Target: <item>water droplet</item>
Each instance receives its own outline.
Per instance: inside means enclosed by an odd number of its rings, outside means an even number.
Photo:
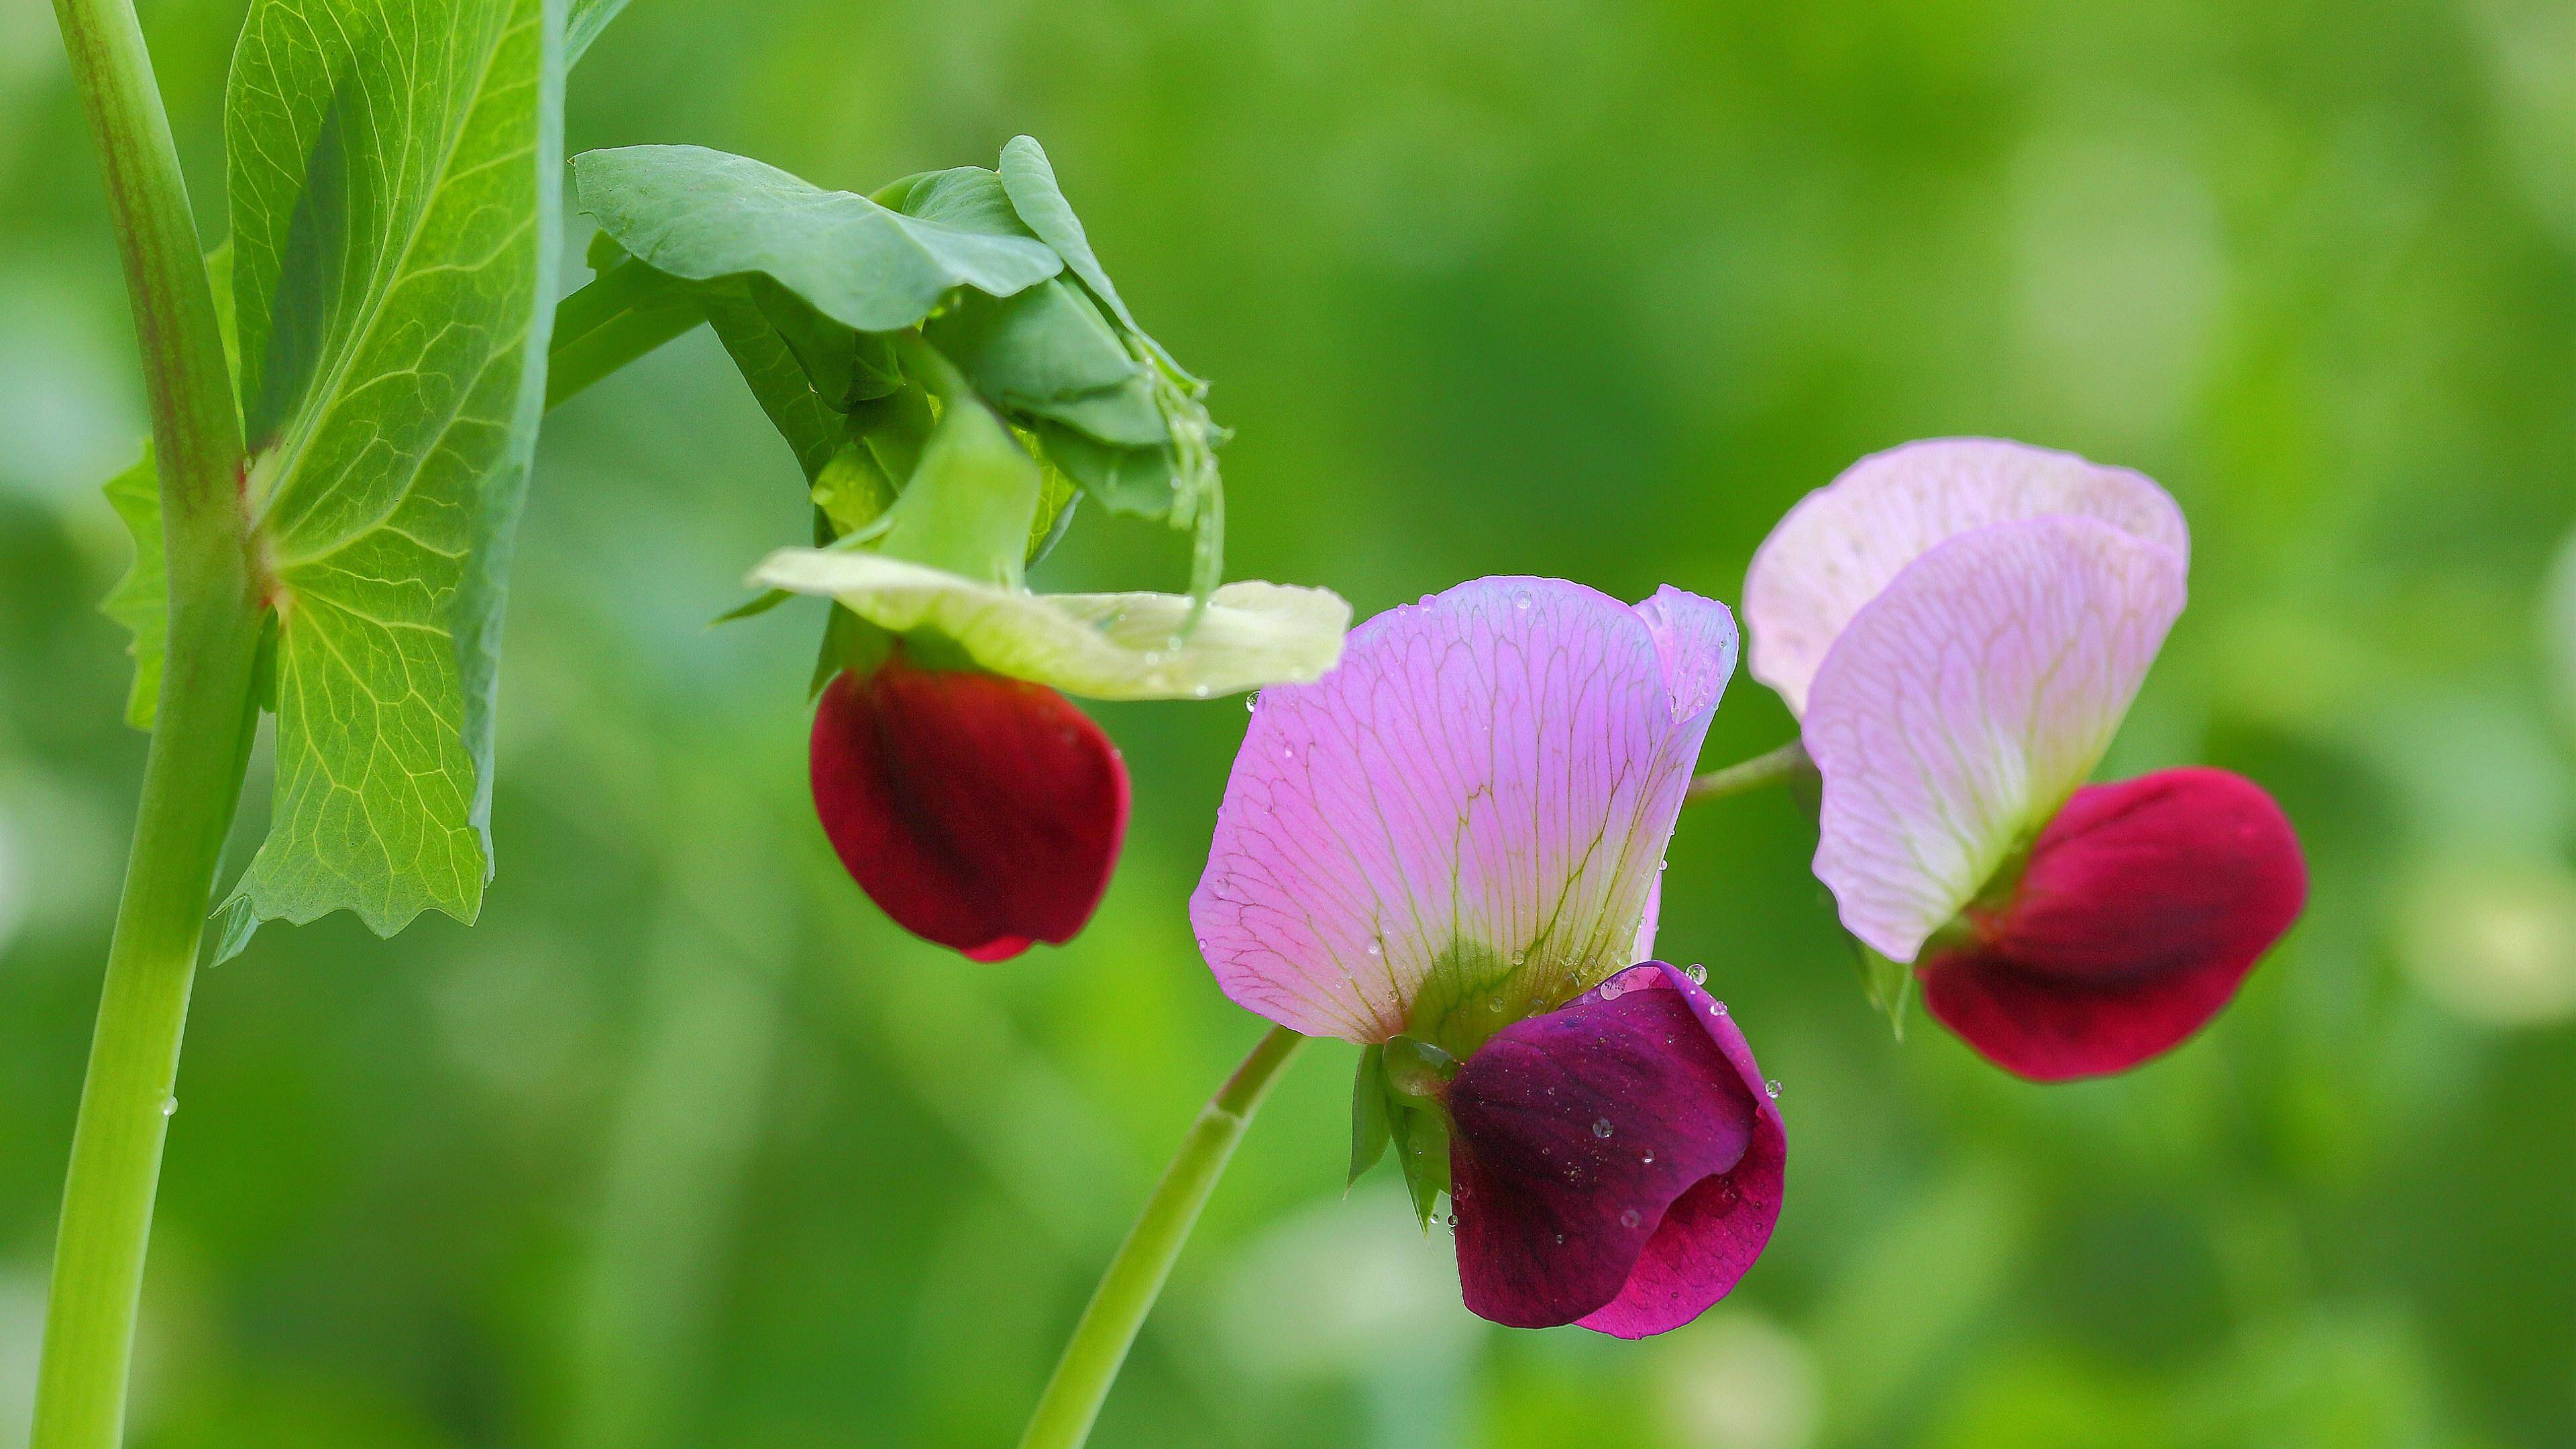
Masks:
[[[1553,1239],[1555,1243],[1560,1244],[1564,1243],[1564,1236],[1561,1232],[1553,1235]]]
[[[1454,1230],[1458,1224],[1458,1219],[1456,1214],[1452,1212],[1445,1217],[1445,1225]]]
[[[1282,760],[1293,760],[1295,756],[1295,752],[1292,746],[1282,745],[1280,753]]]
[[[1725,1003],[1719,1002],[1712,1006],[1712,1015],[1719,1016],[1728,1016],[1728,1009]]]
[[[1488,997],[1487,1006],[1491,1012],[1499,1013],[1504,1010],[1505,1003],[1500,995]]]
[[[1532,606],[1532,597],[1529,591],[1521,590],[1515,593],[1514,603],[1515,609],[1526,610]]]
[[[1516,967],[1524,964],[1526,960],[1526,950],[1516,949],[1511,956],[1511,963]]]
[[[178,1109],[178,1103],[175,1096],[167,1097],[161,1105],[161,1112],[163,1116],[168,1117],[173,1116]]]
[[[1685,968],[1684,974],[1696,985],[1705,985],[1707,978],[1707,971],[1704,964],[1695,963]]]
[[[1598,992],[1599,998],[1604,1002],[1615,1001],[1625,994],[1626,988],[1616,980],[1603,983]]]
[[[1640,1216],[1636,1209],[1631,1208],[1623,1211],[1620,1216],[1621,1225],[1625,1228],[1634,1230],[1640,1222]]]
[[[1641,1164],[1651,1165],[1655,1159],[1654,1153],[1649,1149],[1642,1154],[1641,1159]]]
[[[1193,687],[1192,694],[1194,698],[1203,699],[1210,697],[1213,689],[1208,684],[1202,683]]]
[[[1373,939],[1365,948],[1366,954],[1372,958],[1382,956],[1382,942]]]
[[[1259,694],[1257,691],[1246,697],[1246,708],[1248,713],[1257,711],[1259,700]]]
[[[1605,1118],[1596,1118],[1591,1128],[1593,1135],[1597,1138],[1606,1139],[1612,1136],[1614,1129],[1611,1123]]]
[[[1775,1099],[1780,1095],[1781,1084],[1776,1078],[1766,1082],[1765,1087],[1766,1094],[1770,1097]]]

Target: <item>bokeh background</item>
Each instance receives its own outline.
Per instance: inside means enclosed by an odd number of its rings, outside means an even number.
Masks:
[[[2125,1079],[2043,1090],[2003,1078],[1919,1017],[1901,1045],[1868,1010],[1807,860],[1814,827],[1784,795],[1721,802],[1685,819],[1667,887],[1666,953],[1705,964],[1777,1077],[1794,1147],[1790,1204],[1763,1264],[1700,1324],[1649,1343],[1490,1329],[1458,1308],[1445,1239],[1423,1240],[1383,1177],[1341,1193],[1350,1048],[1310,1048],[1252,1131],[1098,1430],[1100,1446],[1673,1446],[1677,1449],[2562,1446],[2576,1435],[2576,11],[2560,0],[1729,0],[1109,0],[636,0],[572,79],[571,145],[704,142],[859,190],[1039,134],[1144,321],[1219,387],[1236,575],[1332,585],[1369,612],[1483,572],[1545,571],[1636,598],[1666,580],[1732,600],[1769,522],[1860,454],[1920,435],[2003,433],[2150,470],[2195,525],[2194,597],[2106,770],[2208,760],[2263,781],[2302,828],[2316,876],[2308,915],[2214,1030]],[[834,867],[801,793],[807,613],[709,629],[754,557],[806,528],[793,464],[702,332],[551,417],[520,551],[502,696],[499,881],[474,929],[433,918],[382,944],[345,919],[268,933],[199,985],[148,1288],[136,1442],[152,1449],[1006,1445],[1107,1253],[1198,1104],[1257,1034],[1196,961],[1182,912],[1244,714],[1240,701],[1102,708],[1137,781],[1135,837],[1097,924],[1071,948],[976,968],[889,929]],[[54,1210],[143,741],[120,727],[121,639],[94,611],[126,551],[98,489],[145,430],[99,185],[44,7],[0,7],[0,1447],[23,1443]],[[210,240],[222,234],[218,103],[241,0],[144,5]],[[1045,571],[1053,587],[1172,585],[1184,571],[1175,539],[1089,515]],[[1778,701],[1740,677],[1711,737],[1711,765],[1788,737]]]

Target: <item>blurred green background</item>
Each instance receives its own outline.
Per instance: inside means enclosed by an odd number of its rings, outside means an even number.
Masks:
[[[1143,321],[1219,385],[1236,575],[1332,585],[1368,612],[1489,571],[1558,573],[1634,598],[1666,580],[1732,600],[1771,520],[1858,455],[1919,435],[2002,433],[2148,469],[2178,494],[2195,527],[2194,598],[2107,767],[2118,775],[2197,758],[2251,773],[2299,822],[2316,875],[2308,916],[2213,1031],[2123,1080],[2042,1090],[2005,1079],[1920,1018],[1901,1047],[1869,1012],[1806,861],[1814,828],[1780,795],[1718,803],[1685,819],[1667,888],[1665,954],[1708,967],[1785,1093],[1792,1194],[1770,1254],[1706,1320],[1650,1343],[1490,1329],[1458,1308],[1446,1239],[1421,1240],[1387,1180],[1340,1194],[1351,1049],[1310,1049],[1254,1129],[1099,1428],[1100,1446],[1674,1446],[1678,1449],[2558,1446],[2576,1443],[2576,389],[2576,10],[2561,0],[1891,0],[1657,5],[1566,0],[636,1],[572,80],[571,146],[697,141],[856,189],[1040,135]],[[554,415],[520,547],[503,694],[499,881],[475,929],[432,918],[381,944],[344,918],[266,934],[199,985],[147,1294],[136,1439],[148,1449],[1005,1445],[1151,1174],[1258,1027],[1217,996],[1182,916],[1244,713],[1240,702],[1102,708],[1136,775],[1135,837],[1099,920],[1072,948],[976,968],[885,926],[834,866],[802,794],[806,612],[709,630],[755,556],[806,528],[794,465],[702,332]],[[97,488],[145,428],[100,187],[44,7],[0,7],[0,1447],[22,1444],[55,1204],[144,741],[120,727],[121,638],[94,610],[126,552]],[[219,94],[241,0],[144,5],[210,241],[220,235]],[[1174,537],[1091,514],[1044,572],[1051,587],[1173,585],[1184,569]],[[1715,765],[1787,737],[1778,701],[1740,677],[1710,742]]]

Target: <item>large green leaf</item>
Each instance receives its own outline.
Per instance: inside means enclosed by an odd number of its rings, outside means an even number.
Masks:
[[[824,190],[758,161],[694,146],[645,146],[584,153],[573,161],[580,204],[624,250],[669,275],[699,281],[751,274],[766,275],[838,323],[861,332],[889,332],[920,323],[950,290],[963,286],[1001,297],[1044,281],[1063,269],[1061,257],[1017,220],[995,174],[966,169],[917,179],[903,211],[851,193]]]
[[[471,921],[488,877],[493,685],[509,548],[542,405],[558,222],[563,0],[256,0],[234,59],[227,114],[240,389],[253,456],[249,494],[277,613],[277,783],[269,833],[227,909],[226,944],[236,947],[251,923],[350,909],[383,934],[432,907]]]

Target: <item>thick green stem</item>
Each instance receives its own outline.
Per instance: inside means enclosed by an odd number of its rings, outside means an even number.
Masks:
[[[1200,1114],[1108,1268],[1077,1325],[1023,1435],[1020,1449],[1079,1449],[1087,1437],[1130,1348],[1215,1185],[1267,1091],[1305,1039],[1285,1027],[1272,1028]]]
[[[147,52],[129,0],[56,0],[57,17],[102,165],[128,287],[152,417],[163,512],[169,592],[169,648],[66,1183],[34,1418],[31,1449],[112,1449],[119,1443],[136,1310],[185,1013],[213,879],[241,785],[252,718],[251,687],[262,616],[241,502],[241,431],[198,237]]]
[[[1702,774],[1693,780],[1687,792],[1685,803],[1694,803],[1723,797],[1775,784],[1787,783],[1801,776],[1814,774],[1816,768],[1800,740],[1793,740],[1785,745],[1737,764]]]

